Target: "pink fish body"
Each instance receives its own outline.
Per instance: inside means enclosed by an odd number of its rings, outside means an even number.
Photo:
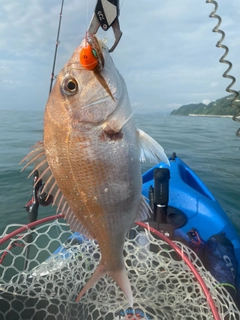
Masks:
[[[94,72],[84,69],[79,62],[79,55],[84,44],[84,40],[61,71],[57,79],[46,105],[44,121],[44,140],[36,144],[32,152],[24,159],[29,164],[35,162],[35,169],[39,170],[41,178],[45,180],[45,191],[54,196],[54,202],[58,207],[58,211],[63,213],[72,230],[97,240],[101,253],[100,263],[78,296],[77,300],[107,272],[122,289],[132,307],[133,301],[131,288],[126,271],[123,258],[123,247],[126,235],[135,221],[147,219],[149,212],[149,207],[141,193],[141,177],[140,162],[148,159],[153,161],[168,160],[161,146],[154,140],[142,131],[136,129],[125,83],[115,66],[105,45],[99,41],[99,45],[104,61],[104,65],[99,71],[100,78],[104,80],[108,88],[106,89]]]

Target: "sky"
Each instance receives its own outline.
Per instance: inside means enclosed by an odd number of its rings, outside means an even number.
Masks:
[[[227,95],[226,89],[230,81],[221,77],[227,66],[219,63],[220,56],[224,53],[223,49],[216,48],[216,44],[221,35],[211,32],[218,20],[208,18],[215,6],[202,0],[120,0],[120,24],[123,35],[112,56],[116,66],[125,79],[133,108],[138,108],[137,113],[160,112],[168,113],[182,105],[192,103],[208,103]],[[0,109],[29,110],[44,110],[48,95],[60,12],[61,0],[0,0]],[[59,46],[55,74],[57,74],[83,39],[94,11],[96,0],[65,0],[63,12]],[[227,57],[233,64],[233,68],[230,73],[236,77],[237,81],[233,88],[239,91],[240,61],[240,6],[238,0],[218,0],[219,7],[217,13],[222,17],[222,24],[220,28],[227,34],[223,43],[229,47],[230,52]],[[113,33],[111,28],[106,33],[100,28],[97,34],[100,38],[107,38],[110,48],[113,42]]]

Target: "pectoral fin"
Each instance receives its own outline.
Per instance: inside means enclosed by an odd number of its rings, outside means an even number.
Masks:
[[[142,195],[141,198],[141,203],[139,211],[137,216],[135,222],[142,221],[149,219],[152,213],[151,207],[149,205],[147,201],[147,199],[146,197]]]
[[[163,148],[151,137],[143,131],[139,129],[137,129],[138,138],[138,142],[140,145],[141,150],[140,157],[140,161],[144,163],[148,161],[152,163],[157,163],[163,160],[166,164],[170,165],[170,163],[165,153]]]

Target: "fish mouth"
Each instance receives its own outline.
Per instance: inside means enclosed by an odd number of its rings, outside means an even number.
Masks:
[[[84,68],[90,72],[93,72],[95,76],[98,81],[107,92],[109,94],[113,101],[115,100],[113,95],[109,87],[107,82],[100,71],[104,68],[105,61],[103,53],[104,44],[102,41],[98,40],[96,36],[94,35],[89,35],[86,32],[86,36],[81,47],[80,52],[80,63]]]
[[[98,66],[97,64],[96,69],[102,69],[104,66],[105,62],[102,49],[103,49],[104,45],[103,41],[96,39],[98,38],[94,35],[92,35],[86,34],[85,43],[85,44],[88,43],[92,46],[93,50],[95,50],[97,58],[98,58]]]
[[[99,125],[105,125],[105,123],[111,121],[111,118],[116,118],[115,113],[120,114],[121,119],[124,116],[120,110],[126,93],[127,94],[124,80],[116,68],[105,44],[100,41],[100,44],[95,36],[90,38],[94,43],[94,47],[100,52],[102,57],[100,58],[101,64],[98,70],[93,71],[84,69],[79,60],[79,55],[85,43],[85,38],[82,42],[81,45],[77,47],[72,57],[64,67],[63,69],[62,78],[60,81],[60,91],[64,97],[66,106],[71,112],[72,123],[76,126],[81,123],[94,126]],[[98,81],[101,86],[100,87],[97,83]],[[125,119],[121,121],[123,123]]]
[[[109,99],[110,97],[106,97],[99,100],[97,101],[92,102],[85,106],[84,109],[76,111],[73,115],[72,113],[72,123],[74,123],[78,125],[85,124],[83,125],[94,126],[102,126],[104,130],[105,129],[111,121],[112,119],[116,118],[115,114],[119,109],[121,105],[123,98],[120,99],[117,104],[116,108],[110,113],[106,116],[102,116],[100,119],[99,117],[95,119],[91,111],[89,112],[89,116],[84,118],[82,117],[82,113],[86,115],[85,113],[87,109],[91,108],[91,109],[98,105],[100,100],[102,104],[103,103],[110,100]],[[125,118],[119,121],[122,123],[125,123]],[[121,131],[112,129],[116,132],[114,133]],[[108,133],[111,134],[111,132]]]
[[[103,42],[97,39],[98,38],[94,35],[88,36],[90,35],[86,35],[85,43],[89,43],[92,47],[93,49],[91,50],[95,51],[98,62],[97,66],[92,70],[96,78],[102,86],[107,92],[112,99],[114,101],[115,101],[114,97],[106,81],[100,71],[104,68],[105,61],[103,53],[103,48],[105,47]]]

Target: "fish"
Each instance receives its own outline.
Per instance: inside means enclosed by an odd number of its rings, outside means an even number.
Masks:
[[[109,274],[116,282],[123,292],[130,306],[133,307],[133,295],[124,262],[123,247],[127,233],[136,221],[145,220],[149,217],[151,210],[145,198],[141,193],[142,180],[140,162],[150,161],[155,162],[164,161],[169,164],[168,159],[163,149],[155,140],[142,130],[136,128],[125,81],[117,69],[104,42],[94,38],[92,43],[98,43],[97,52],[101,52],[101,63],[94,72],[85,69],[79,62],[79,55],[85,44],[86,39],[77,47],[69,61],[64,65],[57,78],[46,104],[44,115],[44,122],[43,139],[35,144],[30,152],[21,162],[27,162],[23,169],[33,163],[35,167],[29,177],[35,170],[39,171],[39,180],[43,179],[45,183],[42,191],[54,197],[53,205],[57,206],[57,212],[61,212],[72,230],[97,241],[102,255],[98,266],[77,297],[76,302],[105,274]]]

